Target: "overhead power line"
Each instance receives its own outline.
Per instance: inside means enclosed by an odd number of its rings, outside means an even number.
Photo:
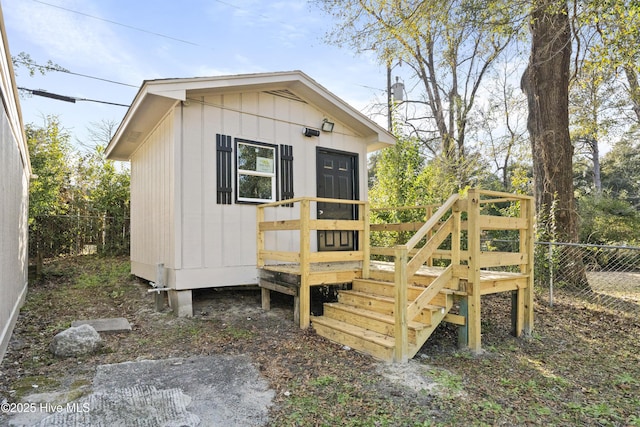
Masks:
[[[130,107],[130,105],[105,101],[86,98],[73,97],[54,93],[42,90],[32,89],[22,87],[18,87],[19,90],[25,91],[30,93],[33,95],[44,97],[67,102],[74,103],[78,101],[82,101],[100,103],[110,105],[125,107]]]
[[[49,3],[39,0],[33,0],[34,2],[59,9],[76,14],[98,20],[123,27],[137,31],[157,36],[176,41],[182,43],[194,46],[201,47],[206,47],[196,43],[186,40],[166,35],[161,33],[155,32],[137,27],[111,20],[92,15]]]
[[[152,35],[168,39],[182,43],[206,49],[213,50],[211,46],[206,46],[187,40],[148,30],[119,22],[92,15],[72,9],[50,3],[40,0],[31,0],[37,3],[62,10],[115,25]],[[247,8],[233,4],[227,1],[219,0],[212,0],[227,7],[236,9],[245,13],[259,17],[288,26],[290,22],[282,20],[257,12],[253,9]]]
[[[138,88],[139,86],[121,82],[99,77],[84,74],[73,72],[63,68],[59,68],[54,66],[44,65],[37,64],[18,59],[14,59],[13,63],[25,65],[29,67],[33,67],[42,70],[60,72],[91,79],[97,80],[129,87]]]

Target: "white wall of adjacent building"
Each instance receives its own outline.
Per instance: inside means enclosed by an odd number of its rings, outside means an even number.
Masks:
[[[6,35],[0,13],[1,36],[0,47],[0,78],[2,106],[0,113],[0,285],[0,362],[5,354],[21,306],[26,296],[28,277],[28,194],[31,171],[19,107],[10,57],[7,46]]]

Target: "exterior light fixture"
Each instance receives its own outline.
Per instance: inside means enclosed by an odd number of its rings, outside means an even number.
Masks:
[[[320,131],[316,129],[310,128],[305,127],[304,129],[303,127],[303,132],[304,136],[309,137],[317,137],[320,135]]]
[[[334,128],[334,123],[329,121],[325,118],[321,126],[322,131],[327,132],[332,132]]]

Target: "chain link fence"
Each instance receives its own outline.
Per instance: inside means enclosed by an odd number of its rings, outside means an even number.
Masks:
[[[640,247],[612,246],[550,242],[536,242],[536,263],[535,278],[536,286],[551,306],[559,298],[568,298],[598,305],[617,312],[640,314]]]
[[[101,216],[59,215],[57,216],[41,216],[32,220],[29,226],[29,263],[32,265],[41,263],[43,259],[52,258],[61,256],[94,254],[109,255],[124,255],[129,254],[130,242],[130,218]]]

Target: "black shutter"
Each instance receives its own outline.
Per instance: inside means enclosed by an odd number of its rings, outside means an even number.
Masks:
[[[216,134],[216,163],[217,185],[217,204],[232,204],[232,137],[227,135]]]
[[[289,145],[281,145],[281,177],[281,200],[291,199],[294,197],[293,178],[293,147]],[[282,205],[292,207],[293,204]]]

